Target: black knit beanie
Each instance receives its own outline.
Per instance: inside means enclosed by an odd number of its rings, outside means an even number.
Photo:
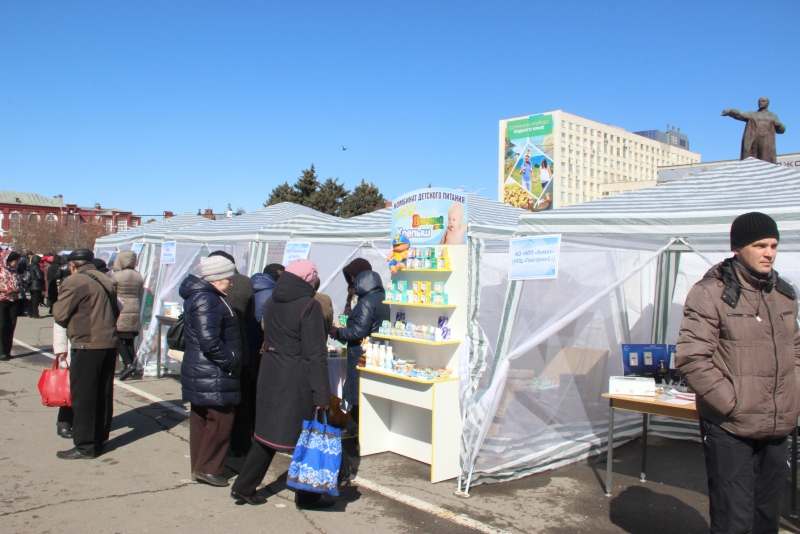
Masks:
[[[767,215],[759,212],[751,212],[739,216],[732,222],[730,233],[731,249],[739,249],[762,239],[771,238],[780,239],[778,228],[774,219]]]

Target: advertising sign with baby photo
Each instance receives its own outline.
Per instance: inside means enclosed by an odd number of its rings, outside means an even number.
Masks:
[[[407,238],[411,245],[446,245],[465,244],[467,237],[467,196],[466,191],[441,188],[426,188],[402,195],[393,201],[392,214],[392,228],[393,236],[401,234]]]

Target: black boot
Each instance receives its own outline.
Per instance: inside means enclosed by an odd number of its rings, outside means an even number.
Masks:
[[[120,381],[124,381],[131,377],[134,373],[136,371],[136,367],[133,365],[127,365],[122,369],[120,373],[119,378]]]

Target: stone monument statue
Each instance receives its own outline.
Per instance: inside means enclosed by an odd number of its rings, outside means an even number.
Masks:
[[[769,100],[766,96],[758,99],[758,111],[744,112],[734,109],[724,109],[721,116],[729,116],[737,120],[746,122],[745,128],[742,140],[740,159],[752,157],[771,163],[777,163],[775,134],[783,134],[787,128],[779,120],[777,116],[768,110]]]

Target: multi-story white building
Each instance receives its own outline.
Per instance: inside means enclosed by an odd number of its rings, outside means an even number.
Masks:
[[[701,154],[689,151],[689,139],[678,131],[659,131],[629,132],[621,128],[601,123],[559,110],[500,121],[499,197],[507,202],[536,210],[567,206],[656,185],[660,166],[689,164],[700,162]],[[542,192],[542,180],[537,183],[539,175],[551,178]],[[533,198],[522,202],[517,199],[525,198],[526,187]],[[525,177],[526,163],[535,170]]]

